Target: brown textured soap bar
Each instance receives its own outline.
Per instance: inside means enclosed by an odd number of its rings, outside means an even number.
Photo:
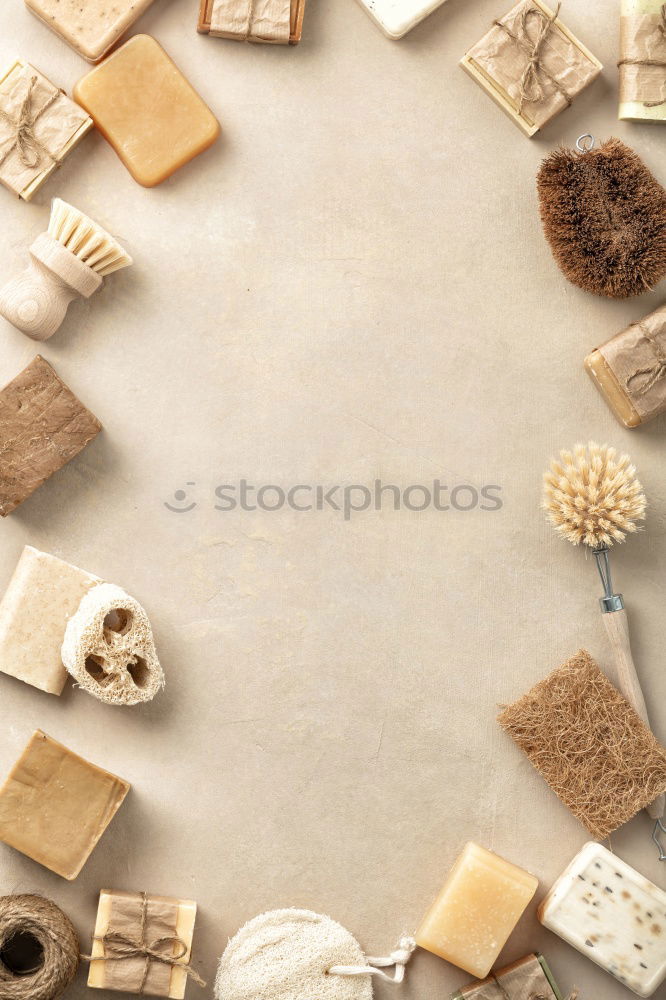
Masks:
[[[121,779],[97,767],[37,730],[13,768],[0,792],[0,840],[70,881],[75,879],[129,791],[130,785]]]
[[[75,396],[46,361],[39,354],[23,371],[0,391],[0,517],[10,513],[53,474],[79,453],[101,430],[101,423]]]

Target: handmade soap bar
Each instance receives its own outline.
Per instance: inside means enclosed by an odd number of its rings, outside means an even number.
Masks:
[[[442,4],[445,0],[359,0],[360,4],[371,18],[388,37],[397,40],[404,36]]]
[[[539,882],[534,876],[473,843],[468,843],[453,868],[442,891],[423,921],[416,935],[417,944],[479,978],[487,976],[504,945],[536,891]]]
[[[0,182],[24,200],[29,201],[61,163],[93,126],[92,118],[36,69],[22,60],[14,60],[0,77]]]
[[[597,78],[603,67],[597,60],[541,0],[521,0],[508,14],[496,21],[484,37],[465,54],[460,65],[528,137],[532,136],[572,103],[576,96]]]
[[[101,425],[97,419],[77,398],[42,357],[37,355],[31,363],[0,391],[0,516],[6,516],[52,475],[78,454],[101,431]]]
[[[662,306],[639,322],[632,325],[592,352],[584,361],[586,369],[618,419],[627,427],[632,428],[644,423],[666,410],[666,306]]]
[[[130,785],[121,779],[97,767],[37,730],[0,790],[0,840],[68,880],[75,879],[129,791]]]
[[[184,1000],[197,907],[194,901],[131,892],[103,890],[100,894],[88,979],[88,987],[173,998],[171,1000]],[[150,949],[178,961],[171,964],[139,954],[123,957],[117,948],[115,934],[136,943],[138,949]]]
[[[200,0],[198,31],[212,36],[241,41],[276,44],[297,44],[301,39],[305,4],[305,0],[263,0],[259,2],[252,0]]]
[[[68,620],[76,612],[81,600],[88,590],[100,582],[97,578],[58,558],[29,546],[25,546],[0,605],[0,671],[23,681],[51,694],[60,695],[66,682],[68,675],[62,661],[61,650]]]
[[[450,1000],[529,1000],[537,1000],[562,1000],[562,996],[544,957],[538,954],[533,954],[523,958],[479,981],[472,983],[453,994]]]
[[[148,35],[136,35],[78,82],[74,90],[76,100],[86,109],[136,181],[148,188],[157,185],[215,142],[220,132],[219,124],[212,113],[158,43]]]
[[[619,86],[620,93],[619,116],[620,120],[659,122],[666,122],[666,6],[662,0],[621,0]]]
[[[104,0],[41,0],[25,0],[27,7],[85,59],[91,62],[98,62],[150,5],[154,0],[114,0],[110,3]]]
[[[641,997],[651,997],[666,978],[666,893],[599,844],[591,842],[585,845],[550,891],[539,908],[539,918],[543,924]]]

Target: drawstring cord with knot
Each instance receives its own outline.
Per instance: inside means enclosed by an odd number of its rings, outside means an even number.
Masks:
[[[332,966],[326,971],[330,975],[336,975],[352,977],[366,975],[374,975],[392,984],[399,984],[403,982],[405,974],[405,968],[412,956],[416,948],[416,940],[411,937],[402,937],[399,942],[397,949],[386,957],[367,957],[367,966]],[[383,969],[395,966],[395,975],[388,975]]]

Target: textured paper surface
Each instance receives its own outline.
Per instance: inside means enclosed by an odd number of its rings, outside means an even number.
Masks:
[[[666,410],[666,306],[662,306],[637,323],[633,324],[598,349],[614,373],[621,388],[627,395],[642,421],[651,419]]]
[[[223,37],[279,44],[288,44],[290,35],[291,11],[291,0],[214,0],[211,15],[211,34]]]
[[[58,700],[0,674],[0,774],[6,773],[37,726],[133,783],[133,790],[73,886],[0,844],[3,884],[42,890],[72,915],[82,941],[90,941],[101,886],[150,889],[198,900],[195,966],[211,987],[223,945],[244,922],[271,907],[298,906],[329,914],[350,930],[370,955],[388,954],[402,933],[415,930],[466,840],[477,840],[552,884],[588,836],[533,772],[495,722],[498,704],[512,702],[580,644],[607,670],[612,666],[597,602],[600,589],[594,561],[556,537],[539,510],[542,473],[555,450],[592,437],[630,452],[651,502],[646,528],[613,552],[614,582],[627,601],[633,650],[658,737],[666,742],[664,582],[664,414],[636,432],[623,430],[582,367],[589,351],[666,301],[666,285],[632,302],[609,302],[575,289],[559,273],[543,238],[533,181],[543,156],[587,131],[621,137],[665,180],[663,131],[618,122],[613,67],[619,55],[616,0],[565,0],[564,22],[611,69],[529,143],[461,70],[457,60],[512,0],[449,0],[398,44],[387,40],[353,0],[309,4],[302,43],[290,49],[219,42],[195,33],[196,4],[158,0],[140,26],[156,35],[223,124],[225,138],[158,189],[139,189],[99,136],[83,168],[70,156],[58,173],[59,194],[112,231],[136,260],[87,301],[71,303],[65,327],[39,349],[104,424],[106,432],[1,525],[0,589],[4,589],[26,542],[122,584],[148,609],[168,686],[151,704],[118,711],[67,687]],[[346,522],[339,511],[214,510],[216,486],[227,483],[399,483],[431,482],[438,475],[443,483],[501,484],[504,507],[494,512],[366,510]],[[538,894],[498,961],[501,967],[537,949],[546,954],[565,997],[575,984],[582,1000],[629,1000],[625,989],[537,923]],[[0,34],[8,52],[26,51],[69,91],[85,67],[17,2],[0,4]],[[375,1000],[444,1000],[470,977],[420,950],[402,988],[376,982]],[[42,228],[49,209],[47,188],[29,205],[4,197],[0,273],[16,271],[16,255]],[[665,883],[645,815],[613,835],[613,850],[660,885]],[[0,382],[8,381],[32,359],[35,345],[1,320]],[[86,989],[83,969],[66,1000],[103,998]]]
[[[651,61],[662,65],[638,65],[631,62],[619,66],[620,94],[620,102],[661,103],[666,104],[666,30],[662,30],[662,26],[666,26],[661,14],[662,0],[655,0],[653,13],[645,13],[623,14],[620,21],[620,60]]]
[[[524,100],[521,114],[533,124],[542,127],[568,106],[566,97],[557,88],[553,80],[557,81],[569,99],[573,99],[599,75],[599,69],[560,29],[557,21],[542,46],[540,64],[543,71],[536,73],[541,95],[538,100]],[[515,103],[516,108],[520,107],[521,79],[529,61],[529,54],[499,26],[494,25],[480,41],[466,53],[489,78],[499,88]],[[540,9],[530,0],[523,0],[507,14],[499,19],[513,35],[533,46],[541,25],[541,19],[535,12]],[[522,23],[524,10],[530,11],[527,20],[527,38]]]
[[[540,963],[536,956],[530,955],[509,967],[497,971],[495,976],[464,987],[458,995],[465,1000],[528,1000],[535,997],[543,998],[543,1000],[554,1000],[555,995]]]

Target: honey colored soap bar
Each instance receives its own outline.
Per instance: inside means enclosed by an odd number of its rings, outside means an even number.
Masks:
[[[87,986],[95,988],[170,998],[174,1000],[183,1000],[187,983],[187,973],[184,967],[190,962],[197,907],[195,901],[132,892],[103,890],[100,894]],[[141,955],[115,960],[114,935],[119,935],[170,957],[174,955],[176,946],[180,955],[178,963],[173,965],[153,959],[146,969],[146,958]]]
[[[75,879],[128,793],[130,785],[121,779],[97,767],[37,730],[11,771],[0,792],[0,840],[68,880]]]
[[[62,662],[61,649],[68,620],[76,612],[82,598],[91,588],[100,582],[97,578],[58,558],[29,546],[25,546],[7,589],[0,603],[0,671],[51,694],[60,695],[69,676]]]
[[[536,892],[538,881],[534,876],[470,841],[466,846],[451,871],[444,887],[420,926],[416,936],[417,944],[480,979],[487,976],[525,909]]]
[[[214,143],[220,134],[219,124],[210,110],[155,39],[146,35],[136,35],[78,82],[74,90],[75,99],[86,109],[136,181],[146,187],[156,186]]]
[[[81,0],[25,0],[27,7],[85,59],[94,63],[102,58],[151,4],[153,0]]]
[[[666,980],[666,893],[597,842],[587,843],[554,885],[539,908],[539,918],[544,925],[621,982],[640,997],[651,997]]]

